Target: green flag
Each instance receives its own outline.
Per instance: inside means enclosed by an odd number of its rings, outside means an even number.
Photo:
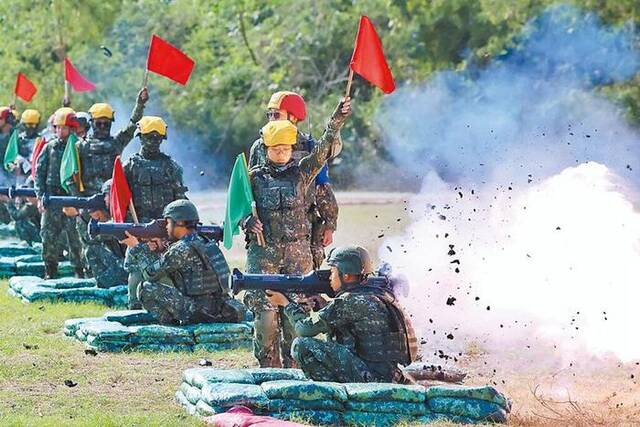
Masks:
[[[224,223],[224,232],[223,243],[225,248],[229,250],[232,246],[233,236],[239,234],[239,222],[248,215],[252,213],[252,208],[254,201],[248,171],[247,162],[244,153],[237,156],[231,175],[228,190],[226,212]]]
[[[69,182],[74,180],[78,186],[79,191],[85,191],[81,179],[81,166],[78,151],[76,147],[77,137],[73,132],[68,138],[61,162],[60,171],[60,182],[63,189],[68,193],[70,193]]]
[[[18,147],[19,149],[18,140],[18,131],[14,130],[9,140],[6,150],[4,154],[4,160],[3,162],[5,170],[9,171],[11,167],[17,158],[19,154]]]

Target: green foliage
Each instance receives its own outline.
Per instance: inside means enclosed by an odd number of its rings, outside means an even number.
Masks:
[[[131,104],[142,81],[150,34],[156,33],[191,55],[198,64],[186,88],[158,76],[150,76],[152,105],[166,111],[178,128],[191,130],[205,155],[219,159],[226,169],[219,174],[226,179],[233,159],[238,152],[247,150],[264,121],[264,107],[271,93],[277,90],[295,90],[303,94],[309,105],[309,121],[301,125],[305,131],[309,125],[315,137],[320,135],[326,120],[345,90],[348,66],[359,16],[366,13],[373,21],[380,35],[393,72],[400,83],[422,82],[437,70],[460,69],[472,64],[481,66],[506,49],[525,23],[555,0],[325,0],[320,2],[312,0],[138,0],[133,2],[86,0],[19,0],[0,3],[0,21],[4,35],[0,50],[4,71],[0,77],[3,98],[9,102],[16,71],[23,71],[37,83],[40,91],[33,105],[49,114],[59,105],[62,95],[62,52],[66,51],[81,71],[99,85],[95,93],[73,95],[73,106],[85,110],[93,101],[118,100]],[[333,168],[334,180],[343,186],[355,183],[358,165],[375,163],[384,169],[388,157],[373,119],[383,95],[357,77],[354,86],[354,115],[344,132],[345,148],[341,163]],[[607,23],[621,25],[640,16],[640,3],[636,0],[568,0],[574,4],[599,13]],[[626,108],[631,119],[637,123],[640,118],[640,97],[637,80],[605,89],[607,94]],[[110,58],[102,54],[101,45],[107,46],[114,54]]]

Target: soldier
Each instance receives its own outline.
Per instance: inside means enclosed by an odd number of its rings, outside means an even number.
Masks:
[[[41,242],[40,231],[41,214],[38,210],[37,203],[37,198],[29,197],[18,197],[14,202],[10,201],[7,204],[7,208],[12,220],[15,222],[15,227],[18,238],[26,242],[30,246],[35,242]],[[33,187],[33,180],[29,177],[24,185],[27,187]]]
[[[311,242],[311,249],[315,268],[319,269],[325,257],[324,248],[331,244],[333,240],[333,235],[337,227],[338,205],[330,183],[328,165],[326,164],[316,178],[315,185],[309,187],[308,196],[311,202],[311,207],[309,213],[312,225]],[[281,91],[273,94],[267,106],[267,117],[268,121],[279,120],[288,120],[297,126],[299,122],[304,121],[306,117],[306,106],[303,97],[295,92]],[[298,130],[297,141],[293,148],[293,158],[297,160],[309,154],[315,145],[315,140],[310,136]],[[267,159],[266,150],[263,140],[259,138],[251,146],[249,161],[249,168],[265,163]],[[341,149],[342,142],[338,131],[336,145],[336,156]]]
[[[18,134],[18,156],[14,164],[10,166],[10,171],[16,178],[16,183],[20,185],[25,182],[31,170],[30,158],[38,136],[38,128],[41,116],[37,110],[31,109],[27,109],[21,114],[20,125],[21,129]]]
[[[78,121],[78,127],[76,133],[79,138],[86,140],[91,126],[91,115],[86,112],[79,112],[76,114]]]
[[[183,183],[183,175],[182,168],[167,155],[160,151],[160,145],[167,136],[167,124],[159,117],[145,116],[138,123],[141,146],[139,153],[134,154],[123,167],[126,178],[132,193],[132,199],[140,222],[147,222],[161,217],[164,207],[173,201],[186,198],[185,194],[188,189]],[[125,267],[129,273],[129,302],[130,308],[139,308],[140,304],[137,298],[137,289],[142,280],[141,270],[136,269],[136,264],[125,261]]]
[[[270,304],[283,307],[289,321],[295,325],[295,331],[300,336],[293,341],[292,356],[309,378],[318,381],[353,382],[406,382],[397,364],[407,365],[415,361],[417,354],[417,343],[411,323],[388,289],[375,286],[366,286],[367,275],[371,273],[369,253],[362,247],[352,246],[332,250],[327,261],[331,269],[330,283],[333,290],[337,292],[336,298],[320,311],[308,315],[301,307],[287,299],[283,294],[268,291]],[[319,334],[327,334],[328,341],[312,338]]]
[[[127,232],[127,238],[121,242],[130,248],[130,256],[135,259],[146,281],[140,286],[138,292],[143,308],[155,315],[161,324],[173,324],[182,325],[206,322],[240,322],[244,320],[246,311],[242,305],[230,297],[226,284],[229,274],[229,267],[222,253],[216,244],[197,234],[196,227],[199,222],[199,216],[195,205],[187,200],[177,200],[167,205],[162,215],[167,221],[167,233],[172,242],[166,251],[160,256],[157,252],[161,245],[156,239],[147,243],[139,243],[137,238]]]
[[[11,108],[7,107],[0,107],[0,152],[3,153],[6,151],[7,146],[15,125],[16,119]]]
[[[350,113],[350,98],[345,98],[334,112],[320,141],[308,155],[299,160],[292,159],[292,148],[297,138],[297,128],[287,120],[271,121],[261,130],[268,157],[267,163],[250,169],[251,184],[257,207],[258,217],[250,216],[241,222],[248,239],[247,271],[251,273],[272,274],[304,274],[314,269],[310,246],[311,224],[308,217],[309,207],[307,191],[324,165],[336,148],[336,136]],[[294,334],[291,324],[284,317],[282,311],[268,303],[265,292],[253,291],[245,294],[245,303],[254,313],[254,353],[261,367],[295,366],[289,350]],[[263,233],[267,245],[262,246],[258,244],[256,233]]]
[[[56,136],[44,146],[37,162],[35,182],[35,191],[38,198],[38,208],[42,212],[41,229],[41,235],[43,246],[43,257],[45,264],[45,279],[57,278],[60,249],[59,244],[63,230],[66,234],[68,245],[68,254],[76,276],[80,278],[84,276],[80,242],[74,219],[66,216],[60,208],[49,208],[45,210],[42,204],[42,198],[45,193],[51,195],[65,195],[60,180],[60,170],[62,157],[69,137],[77,125],[75,113],[71,108],[63,107],[56,111],[53,124],[55,126]]]
[[[83,246],[83,254],[86,265],[100,288],[109,288],[127,283],[128,275],[124,268],[125,251],[122,245],[112,236],[101,235],[91,238],[88,233],[88,228],[89,220],[93,219],[103,223],[111,220],[108,205],[108,197],[111,184],[111,178],[103,184],[101,193],[104,195],[107,206],[106,210],[102,209],[90,209],[87,214],[81,213],[77,218],[78,230]]]
[[[133,139],[136,128],[136,124],[142,117],[145,105],[148,99],[148,90],[144,87],[138,94],[136,104],[133,110],[128,125],[118,133],[115,137],[111,136],[111,127],[115,117],[113,109],[108,103],[97,103],[92,105],[89,110],[93,132],[91,136],[77,144],[82,170],[82,180],[85,190],[81,193],[75,185],[71,185],[73,195],[91,196],[100,192],[104,182],[111,178],[115,158],[120,155],[128,143]]]

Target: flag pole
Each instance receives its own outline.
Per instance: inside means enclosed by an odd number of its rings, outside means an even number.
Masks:
[[[128,208],[133,220],[135,224],[138,224],[139,222],[136,210],[134,205],[133,200],[130,200],[129,206]]]
[[[263,233],[261,232],[257,232],[256,234],[258,246],[264,247],[266,244]],[[252,214],[255,218],[259,220],[258,214],[257,211],[256,203],[254,200],[252,203]]]
[[[346,98],[350,97],[352,84],[354,73],[354,72],[350,65],[349,69],[349,73],[346,90],[345,95]]]
[[[17,95],[14,93],[12,104],[11,103],[10,107],[13,111],[16,107],[17,103]]]
[[[69,92],[69,84],[67,80],[65,78],[64,87],[64,92],[63,105],[64,107],[68,107],[70,105]]]
[[[147,87],[148,83],[149,72],[148,68],[146,69],[144,74],[142,87],[145,88]]]

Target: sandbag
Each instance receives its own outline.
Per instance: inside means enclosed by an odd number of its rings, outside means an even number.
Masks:
[[[193,415],[197,414],[196,413],[196,406],[189,402],[181,391],[180,390],[175,393],[175,400],[182,406],[187,410],[188,414]]]
[[[119,352],[123,351],[129,347],[130,343],[127,341],[119,340],[114,337],[110,338],[88,335],[86,341],[88,346],[102,352]]]
[[[329,425],[342,425],[342,413],[335,411],[305,410],[298,410],[296,411],[284,411],[270,414],[270,416],[280,419],[289,420],[293,419],[296,420],[302,419],[312,424]]]
[[[382,400],[366,402],[350,400],[346,404],[346,408],[349,410],[363,412],[370,412],[391,413],[418,416],[424,415],[430,412],[429,407],[424,403],[405,402],[397,401],[380,401]]]
[[[41,254],[24,254],[26,255],[21,255],[14,257],[14,262],[18,262],[19,261],[27,263],[43,262],[43,259]]]
[[[206,383],[202,389],[202,399],[208,404],[213,407],[228,408],[237,405],[242,405],[252,407],[264,407],[268,404],[268,399],[261,386],[250,384]]]
[[[191,345],[183,344],[157,343],[159,344],[131,344],[130,350],[136,349],[134,350],[138,351],[159,352],[189,352],[193,351],[193,347]]]
[[[426,395],[428,399],[439,397],[458,397],[481,400],[492,402],[500,406],[505,410],[510,411],[511,403],[504,395],[491,386],[477,387],[464,387],[451,385],[449,386],[433,386],[426,389]]]
[[[121,291],[119,286],[115,287],[116,288],[111,288],[113,292],[110,305],[114,307],[125,307],[128,305],[129,301],[127,289],[127,286],[123,286],[124,290],[125,291]]]
[[[20,293],[25,285],[26,286],[42,283],[44,282],[44,279],[36,276],[17,276],[9,278],[9,286],[17,292]]]
[[[344,385],[346,391],[350,400],[363,401],[372,401],[376,400],[387,401],[396,401],[421,403],[426,401],[425,387],[418,385],[405,385],[386,383],[349,383]]]
[[[249,408],[241,406],[237,406],[223,413],[217,414],[206,419],[206,424],[218,427],[249,427],[253,426],[266,427],[306,427],[307,425],[288,421],[280,420],[271,417],[259,415],[254,415],[252,411]]]
[[[61,290],[66,289],[93,288],[96,288],[96,284],[95,279],[89,278],[81,278],[67,277],[65,278],[50,279],[48,280],[40,279],[43,286]]]
[[[184,371],[182,378],[184,382],[201,389],[208,383],[224,383],[247,384],[254,384],[254,378],[248,371],[241,369],[228,369],[206,368],[192,368]]]
[[[267,406],[264,410],[268,412],[294,411],[299,410],[320,410],[343,411],[344,407],[342,403],[332,400],[312,400],[308,401],[304,400],[280,399],[270,399]]]
[[[212,407],[205,402],[201,400],[200,399],[195,406],[196,412],[197,415],[204,416],[209,416],[224,412],[224,409]]]
[[[243,341],[238,341],[230,343],[205,343],[197,344],[193,347],[195,351],[201,351],[212,352],[230,350],[235,350],[241,348],[251,348],[252,344],[252,340],[245,340]]]
[[[190,339],[192,338],[191,333],[183,328],[154,324],[149,325],[141,325],[129,326],[134,334],[139,337],[152,337],[160,339],[171,337],[186,337]]]
[[[502,423],[506,423],[507,419],[506,412],[501,406],[495,403],[482,400],[459,397],[435,397],[427,400],[429,407],[433,412],[468,417],[480,421],[484,421]]]
[[[144,310],[123,310],[121,311],[114,311],[105,313],[104,318],[109,321],[119,322],[120,323],[127,326],[135,324],[138,325],[151,323],[155,321],[155,317],[151,314]]]
[[[137,345],[143,345],[147,344],[154,345],[162,344],[183,345],[193,346],[194,342],[191,336],[174,336],[158,337],[141,335],[137,334],[133,334],[130,338],[131,343]]]
[[[89,335],[105,337],[116,337],[125,340],[130,336],[132,332],[129,327],[127,327],[117,322],[109,322],[105,320],[93,320],[79,326],[79,328],[83,331],[85,335]]]
[[[65,335],[71,336],[75,334],[78,328],[85,323],[93,321],[102,320],[101,318],[78,318],[74,319],[69,319],[65,321],[63,327]]]
[[[214,334],[206,334],[196,335],[195,338],[196,343],[231,343],[241,341],[252,340],[252,333],[229,333],[227,334],[217,333]]]
[[[446,414],[431,413],[417,418],[413,422],[420,424],[429,424],[439,422],[444,422],[462,424],[474,424],[483,423],[480,421],[472,418],[454,415]]]
[[[19,243],[7,243],[0,245],[0,257],[14,257],[24,255],[31,255],[38,254],[39,252],[36,247],[31,247],[25,244]]]
[[[366,426],[382,426],[380,427],[392,426],[402,422],[410,423],[415,421],[415,418],[407,414],[382,413],[376,412],[364,412],[348,410],[342,413],[342,419],[345,425]]]
[[[192,386],[185,382],[182,382],[180,388],[180,389],[186,398],[189,402],[195,405],[201,398],[201,389]]]
[[[191,325],[184,327],[196,336],[202,335],[213,334],[245,333],[252,334],[252,325],[246,321],[242,323],[207,323]]]
[[[321,400],[325,399],[332,400],[336,400],[340,402],[345,402],[348,400],[347,393],[343,385],[338,383],[328,382],[317,382],[289,380],[278,380],[261,383],[261,386],[267,396],[271,399],[287,399],[310,400]]]
[[[250,368],[245,370],[248,373],[252,375],[256,384],[261,384],[264,382],[282,380],[290,380],[309,381],[302,370],[289,368]]]

